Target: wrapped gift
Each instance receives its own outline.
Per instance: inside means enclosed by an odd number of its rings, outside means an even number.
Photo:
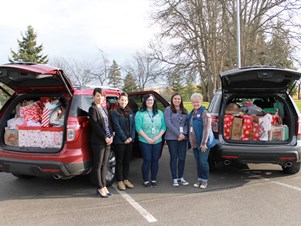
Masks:
[[[243,119],[242,132],[241,140],[248,140],[250,139],[251,131],[252,133],[253,117],[250,115],[245,115],[247,114],[243,115]]]
[[[289,138],[289,127],[286,125],[282,125],[283,129],[282,140],[288,140]]]
[[[242,121],[243,119],[239,117],[234,117],[231,130],[231,139],[234,140],[239,140],[241,138],[242,132]]]
[[[26,106],[20,107],[20,112],[26,122],[31,120],[36,121],[36,122],[41,121],[41,117],[42,111],[40,104],[37,102],[33,102],[33,103]]]
[[[224,136],[226,139],[230,139],[231,137],[231,132],[232,124],[234,116],[230,114],[228,114],[224,116]]]
[[[44,148],[59,148],[62,146],[63,136],[63,127],[51,127],[45,128],[47,127],[42,127],[41,130],[41,147]]]
[[[4,142],[6,145],[13,146],[19,146],[18,137],[18,130],[16,129],[11,129],[7,127],[5,128],[4,137]]]
[[[283,139],[283,127],[281,126],[277,126],[273,125],[271,128],[271,130],[269,132],[269,141],[282,141]]]
[[[49,108],[45,107],[44,106],[42,115],[42,119],[41,123],[43,127],[49,127],[50,125],[50,116],[51,110]]]
[[[41,127],[39,126],[18,126],[19,136],[19,146],[22,147],[41,147],[42,142],[41,141]]]

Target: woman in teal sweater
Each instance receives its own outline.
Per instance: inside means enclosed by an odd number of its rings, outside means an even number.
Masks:
[[[140,149],[142,153],[143,159],[142,167],[141,168],[145,187],[157,187],[157,176],[159,165],[158,164],[162,146],[162,136],[166,130],[166,126],[164,120],[164,116],[162,111],[158,110],[154,96],[150,94],[147,94],[144,99],[141,109],[136,113],[135,120],[136,130],[138,134],[139,144]],[[149,170],[151,175],[150,174],[151,183],[149,177]]]

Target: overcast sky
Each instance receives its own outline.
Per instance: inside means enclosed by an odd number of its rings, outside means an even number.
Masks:
[[[25,33],[28,25],[32,25],[38,36],[37,40],[38,44],[43,44],[44,49],[43,53],[48,55],[49,59],[57,57],[68,59],[83,60],[93,60],[97,57],[99,53],[98,49],[103,50],[108,56],[110,60],[115,59],[120,65],[137,52],[136,51],[147,47],[149,41],[153,33],[150,27],[149,15],[150,9],[148,0],[40,0],[11,0],[1,2],[0,25],[0,64],[7,63],[10,55],[10,49],[17,51],[18,47],[17,39],[22,40],[21,33]]]

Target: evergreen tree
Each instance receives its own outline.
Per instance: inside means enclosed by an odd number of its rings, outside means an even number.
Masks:
[[[134,77],[131,73],[128,73],[125,78],[124,81],[124,85],[123,90],[127,92],[133,92],[138,90],[137,82],[136,81]]]
[[[180,92],[180,91],[183,87],[183,80],[184,76],[181,75],[181,71],[177,68],[175,70],[171,72],[167,78],[167,82],[169,87],[171,87],[173,93],[174,92]]]
[[[108,85],[113,87],[116,88],[120,88],[121,86],[121,82],[122,82],[120,69],[118,65],[115,60],[113,60],[113,64],[111,66],[109,70],[109,74],[108,76],[109,80],[109,84]]]
[[[292,57],[291,56],[293,52],[293,49],[291,44],[289,40],[290,32],[289,30],[284,28],[284,24],[278,22],[276,27],[273,30],[271,41],[269,43],[269,63],[272,65],[280,67],[294,68],[293,65]]]
[[[36,39],[37,35],[32,26],[28,26],[24,36],[21,32],[22,40],[17,40],[18,42],[19,48],[17,52],[16,52],[12,50],[11,51],[12,58],[8,58],[10,62],[29,62],[40,63],[44,64],[48,62],[47,55],[44,55],[41,53],[43,49],[43,45],[37,45]]]

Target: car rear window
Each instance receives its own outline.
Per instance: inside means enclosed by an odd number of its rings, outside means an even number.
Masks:
[[[88,116],[89,109],[93,101],[93,97],[90,95],[74,95],[71,106],[69,114],[70,118],[71,117]],[[106,106],[108,110],[114,110],[117,106],[117,101],[118,97],[116,96],[106,96],[106,102],[105,106]]]
[[[2,107],[8,100],[14,92],[13,90],[6,86],[2,83],[0,83],[0,110]]]
[[[72,101],[71,108],[70,106],[69,116],[72,117],[84,116],[88,116],[89,107],[90,107],[93,100],[92,96],[90,95],[74,95]]]

